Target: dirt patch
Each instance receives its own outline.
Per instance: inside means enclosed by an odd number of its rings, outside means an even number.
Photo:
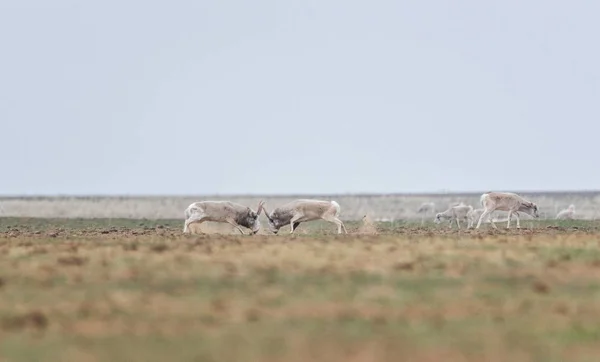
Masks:
[[[366,235],[377,235],[378,231],[376,226],[372,219],[367,215],[366,215],[361,219],[362,224],[358,227],[357,234]]]

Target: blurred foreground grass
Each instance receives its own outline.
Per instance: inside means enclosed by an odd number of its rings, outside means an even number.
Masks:
[[[327,223],[319,232],[290,236],[180,235],[181,220],[138,221],[124,220],[48,220],[0,219],[0,361],[329,361],[593,361],[600,355],[600,236],[595,223],[567,222],[560,225],[537,224],[534,230],[450,232],[431,226],[381,229],[381,235],[335,235]],[[146,233],[132,235],[131,229],[145,229]],[[63,229],[62,233],[47,235],[47,230]],[[96,229],[96,233],[81,233],[79,230]]]

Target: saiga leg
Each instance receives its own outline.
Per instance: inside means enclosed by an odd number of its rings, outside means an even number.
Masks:
[[[333,218],[334,222],[338,225],[338,234],[341,234],[342,228],[344,232],[346,235],[347,233],[347,231],[344,224],[343,223],[339,218],[335,217]]]
[[[488,215],[489,220],[494,229],[497,229],[497,227],[494,222],[493,219],[493,215],[492,215],[494,211],[491,211]]]
[[[190,233],[189,225],[190,225],[193,223],[199,223],[199,224],[205,221],[204,216],[195,216],[193,215],[185,221],[184,226],[184,233]]]
[[[483,219],[484,219],[484,217],[488,216],[489,213],[490,215],[490,211],[486,209],[481,215],[477,224],[476,229],[479,229]]]
[[[328,221],[337,225],[338,227],[338,234],[341,234],[343,228],[344,233],[347,234],[347,231],[343,223],[340,219],[335,216],[327,216],[323,218],[326,221]]]
[[[246,235],[245,234],[238,224],[233,220],[231,219],[226,219],[226,222],[232,225],[238,229],[242,235]]]
[[[296,222],[302,217],[300,216],[294,216],[290,221],[291,230],[290,233],[291,234],[293,233],[295,229],[295,228],[300,224]]]

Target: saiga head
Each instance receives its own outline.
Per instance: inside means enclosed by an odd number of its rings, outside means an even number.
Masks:
[[[257,211],[256,212],[249,208],[249,211],[246,217],[246,220],[244,220],[247,226],[251,229],[252,233],[252,234],[256,234],[260,229],[261,225],[259,219],[260,214],[262,210],[264,203],[265,202],[261,200],[258,205]]]
[[[269,229],[272,233],[277,234],[282,225],[280,225],[280,223],[278,219],[270,214],[264,206],[263,205],[262,209],[264,213],[268,220],[268,225]]]
[[[526,213],[535,218],[539,217],[538,207],[535,203],[531,202],[526,202],[528,203],[525,203],[520,207],[518,211]]]

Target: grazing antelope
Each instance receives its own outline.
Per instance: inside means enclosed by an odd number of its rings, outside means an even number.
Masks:
[[[434,222],[437,224],[441,223],[444,220],[448,220],[450,229],[452,226],[452,221],[456,221],[457,227],[460,230],[460,220],[465,221],[470,226],[468,217],[469,213],[473,211],[472,206],[463,204],[462,203],[457,205],[452,206],[443,212],[437,213]]]
[[[496,229],[497,228],[491,217],[492,213],[497,210],[502,211],[507,211],[508,215],[507,228],[510,228],[511,216],[514,214],[517,220],[517,228],[520,228],[519,212],[522,212],[535,218],[539,217],[537,205],[514,193],[500,192],[489,192],[482,194],[480,201],[484,209],[484,211],[481,215],[477,224],[476,229],[480,228],[481,223],[484,218],[488,217],[492,226]]]

